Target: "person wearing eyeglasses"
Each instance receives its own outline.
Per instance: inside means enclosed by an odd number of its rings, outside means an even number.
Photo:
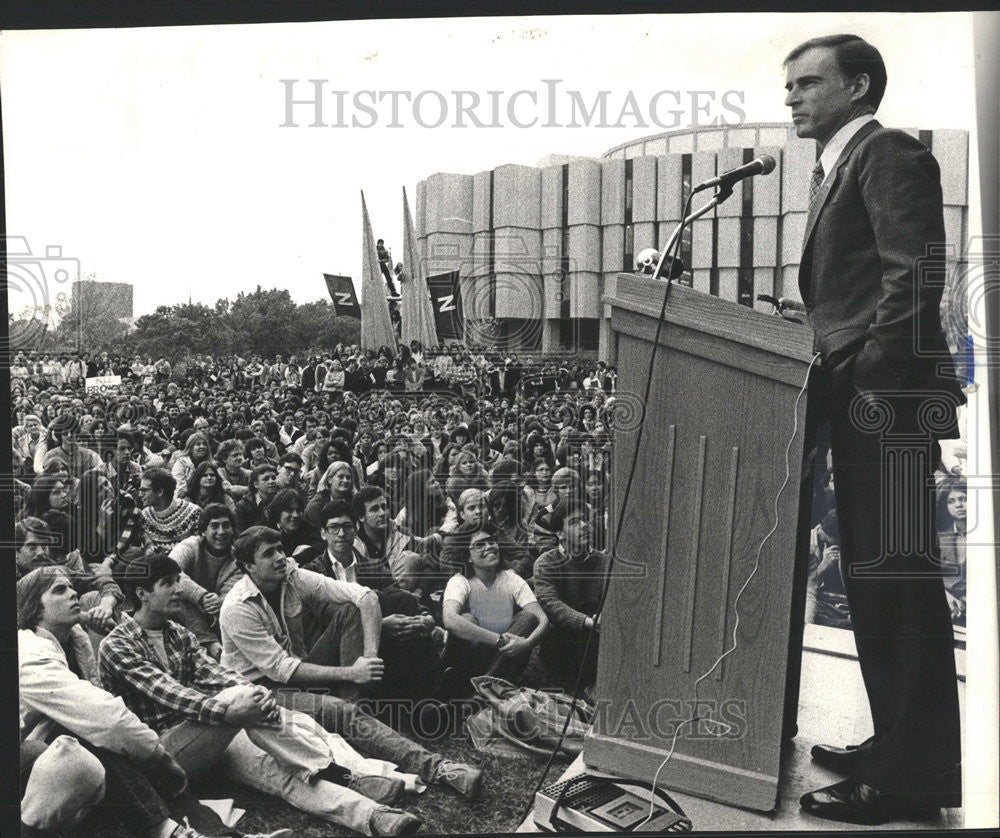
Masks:
[[[283,454],[278,463],[277,480],[278,486],[282,489],[294,489],[301,492],[305,489],[302,484],[303,458],[294,452]]]
[[[465,549],[456,553],[456,559],[464,552],[465,571],[457,573],[447,582],[442,604],[444,626],[449,633],[444,659],[445,666],[440,689],[441,698],[463,697],[471,692],[470,678],[484,673],[515,683],[526,666],[532,650],[541,640],[549,626],[549,621],[528,584],[514,572],[506,568],[501,558],[496,530],[493,524],[472,524],[462,525],[452,536],[457,547],[459,535],[468,537]]]
[[[354,582],[376,591],[382,614],[381,639],[379,653],[384,662],[384,677],[373,692],[377,697],[395,699],[422,698],[431,694],[440,675],[438,645],[444,638],[444,630],[436,626],[434,618],[414,594],[401,588],[394,578],[385,556],[367,555],[357,534],[363,531],[356,514],[367,505],[380,506],[385,513],[385,499],[380,490],[368,486],[369,503],[351,504],[344,501],[333,501],[324,507],[322,514],[325,548],[310,560],[308,551],[303,551],[295,557],[302,567],[341,581]]]

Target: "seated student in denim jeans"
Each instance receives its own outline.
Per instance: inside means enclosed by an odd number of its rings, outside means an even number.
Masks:
[[[360,688],[381,680],[385,664],[378,656],[382,622],[378,596],[373,590],[354,583],[344,582],[301,568],[284,554],[278,532],[265,527],[251,527],[234,543],[234,554],[245,575],[226,596],[219,616],[223,648],[221,663],[246,679],[273,688],[279,705],[309,714],[327,730],[340,734],[353,746],[374,757],[395,763],[401,771],[418,774],[424,782],[446,785],[471,799],[479,795],[482,772],[470,765],[448,761],[363,712],[350,698],[360,698]],[[340,696],[331,694],[331,689],[339,690]]]
[[[129,835],[154,838],[201,838],[205,835],[242,835],[222,823],[217,814],[186,792],[187,778],[183,769],[164,748],[156,734],[127,708],[121,700],[102,689],[90,640],[80,626],[80,600],[66,572],[60,567],[41,567],[26,574],[16,585],[18,640],[20,734],[20,770],[22,785],[22,835],[35,837],[46,833],[42,831],[78,826],[80,835],[90,835],[116,822],[127,827]],[[103,783],[97,782],[100,772],[83,751],[96,758],[103,770]],[[290,830],[279,830],[268,838],[290,838]],[[52,773],[63,773],[64,784],[52,784]],[[70,779],[89,789],[70,788]],[[50,765],[61,758],[68,761],[64,766]],[[188,818],[194,829],[179,824]]]
[[[452,536],[456,560],[464,559],[465,573],[457,573],[448,581],[443,598],[443,623],[449,634],[445,654],[446,671],[443,675],[441,692],[448,698],[469,692],[469,677],[485,673],[514,682],[526,666],[532,650],[538,644],[548,628],[549,622],[530,587],[520,576],[505,567],[501,561],[496,529],[491,524],[471,525]],[[461,543],[455,537],[461,535],[468,539]]]
[[[297,807],[365,834],[395,834],[414,821],[412,816],[384,805],[394,803],[403,791],[405,777],[394,776],[389,765],[382,766],[387,776],[368,776],[365,759],[354,753],[335,755],[324,732],[310,716],[279,708],[270,692],[216,663],[201,647],[194,634],[169,618],[180,616],[180,567],[170,556],[155,553],[134,560],[123,583],[139,604],[133,618],[127,615],[100,647],[100,671],[103,684],[159,735],[161,743],[192,779],[206,773],[221,762],[231,777],[263,792],[277,795]]]

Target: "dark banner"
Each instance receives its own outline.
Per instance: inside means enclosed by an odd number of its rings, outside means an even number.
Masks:
[[[337,316],[349,316],[361,319],[361,309],[350,277],[344,276],[324,274],[324,278]]]
[[[436,328],[439,341],[444,342],[464,339],[464,323],[458,270],[427,277],[427,285],[432,301]]]

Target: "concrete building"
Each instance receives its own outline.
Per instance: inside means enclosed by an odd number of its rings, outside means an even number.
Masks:
[[[473,175],[436,173],[417,184],[416,229],[428,275],[459,270],[466,320],[491,320],[500,345],[521,351],[580,353],[607,359],[610,309],[602,297],[613,292],[616,273],[633,271],[635,254],[645,248],[665,245],[680,219],[692,186],[768,153],[778,162],[774,173],[737,183],[732,197],[714,212],[695,222],[682,238],[681,257],[687,269],[681,281],[697,289],[744,305],[755,306],[757,294],[798,297],[797,270],[806,217],[808,185],[816,157],[815,142],[797,138],[788,123],[756,123],[730,127],[686,129],[649,136],[612,148],[598,159],[549,155],[536,167],[507,164]],[[941,165],[948,260],[953,267],[966,241],[968,201],[968,134],[951,129],[907,130],[929,147]]]

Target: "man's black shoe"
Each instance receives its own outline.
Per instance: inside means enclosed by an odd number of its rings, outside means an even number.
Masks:
[[[853,773],[871,741],[871,739],[859,745],[851,745],[844,747],[822,744],[814,745],[811,750],[811,754],[813,761],[822,766],[835,772],[846,775]]]
[[[803,795],[800,799],[800,807],[808,814],[836,821],[864,825],[879,825],[894,821],[923,821],[935,818],[940,812],[940,808],[900,797],[883,793],[850,777],[838,783]]]

